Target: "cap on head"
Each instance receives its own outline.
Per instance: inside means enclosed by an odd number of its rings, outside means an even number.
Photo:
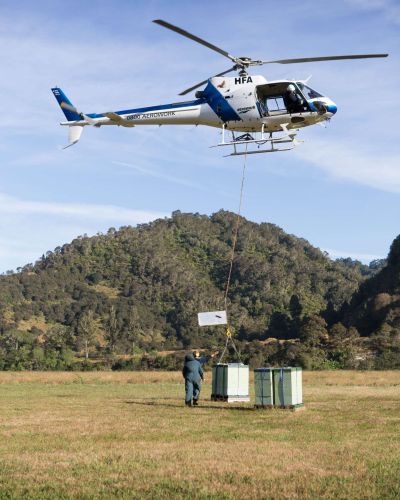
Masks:
[[[295,86],[293,84],[289,84],[287,88],[288,91],[293,92],[296,90]]]

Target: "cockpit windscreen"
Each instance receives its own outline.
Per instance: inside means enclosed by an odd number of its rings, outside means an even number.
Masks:
[[[297,85],[303,94],[307,99],[312,99],[316,98],[323,97],[322,95],[317,92],[306,85],[302,83],[298,82]]]

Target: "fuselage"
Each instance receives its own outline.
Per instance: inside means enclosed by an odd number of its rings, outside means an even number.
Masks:
[[[254,132],[262,129],[266,132],[282,131],[282,125],[289,129],[298,128],[313,125],[331,118],[338,111],[335,103],[330,99],[309,88],[304,82],[284,80],[268,81],[262,76],[248,76],[233,77],[214,77],[209,80],[204,90],[196,93],[196,100],[146,107],[129,109],[107,113],[92,113],[87,115],[91,120],[90,124],[95,126],[116,125],[127,127],[142,125],[201,125],[215,127],[223,127],[228,130],[246,132]],[[88,125],[87,119],[63,122],[62,125]],[[295,104],[288,102],[288,86],[296,88],[290,95],[294,96]]]

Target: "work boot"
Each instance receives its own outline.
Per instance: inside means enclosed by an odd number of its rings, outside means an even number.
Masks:
[[[195,399],[193,401],[193,406],[198,406],[198,401],[199,400]]]
[[[190,401],[185,401],[185,405],[189,407],[193,406],[192,405],[192,402]]]

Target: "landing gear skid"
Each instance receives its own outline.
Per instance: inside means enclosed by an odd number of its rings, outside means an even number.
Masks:
[[[296,146],[302,142],[296,139],[297,130],[288,130],[286,125],[281,125],[283,135],[274,138],[273,135],[281,132],[271,132],[265,133],[263,124],[260,132],[251,133],[245,133],[241,135],[236,135],[232,130],[232,141],[225,141],[225,124],[222,127],[222,142],[212,147],[229,146],[233,146],[233,152],[224,156],[238,156],[248,154],[255,154],[279,152],[292,150]],[[278,147],[283,144],[291,144],[291,147]],[[266,149],[262,147],[266,145],[270,146]]]

